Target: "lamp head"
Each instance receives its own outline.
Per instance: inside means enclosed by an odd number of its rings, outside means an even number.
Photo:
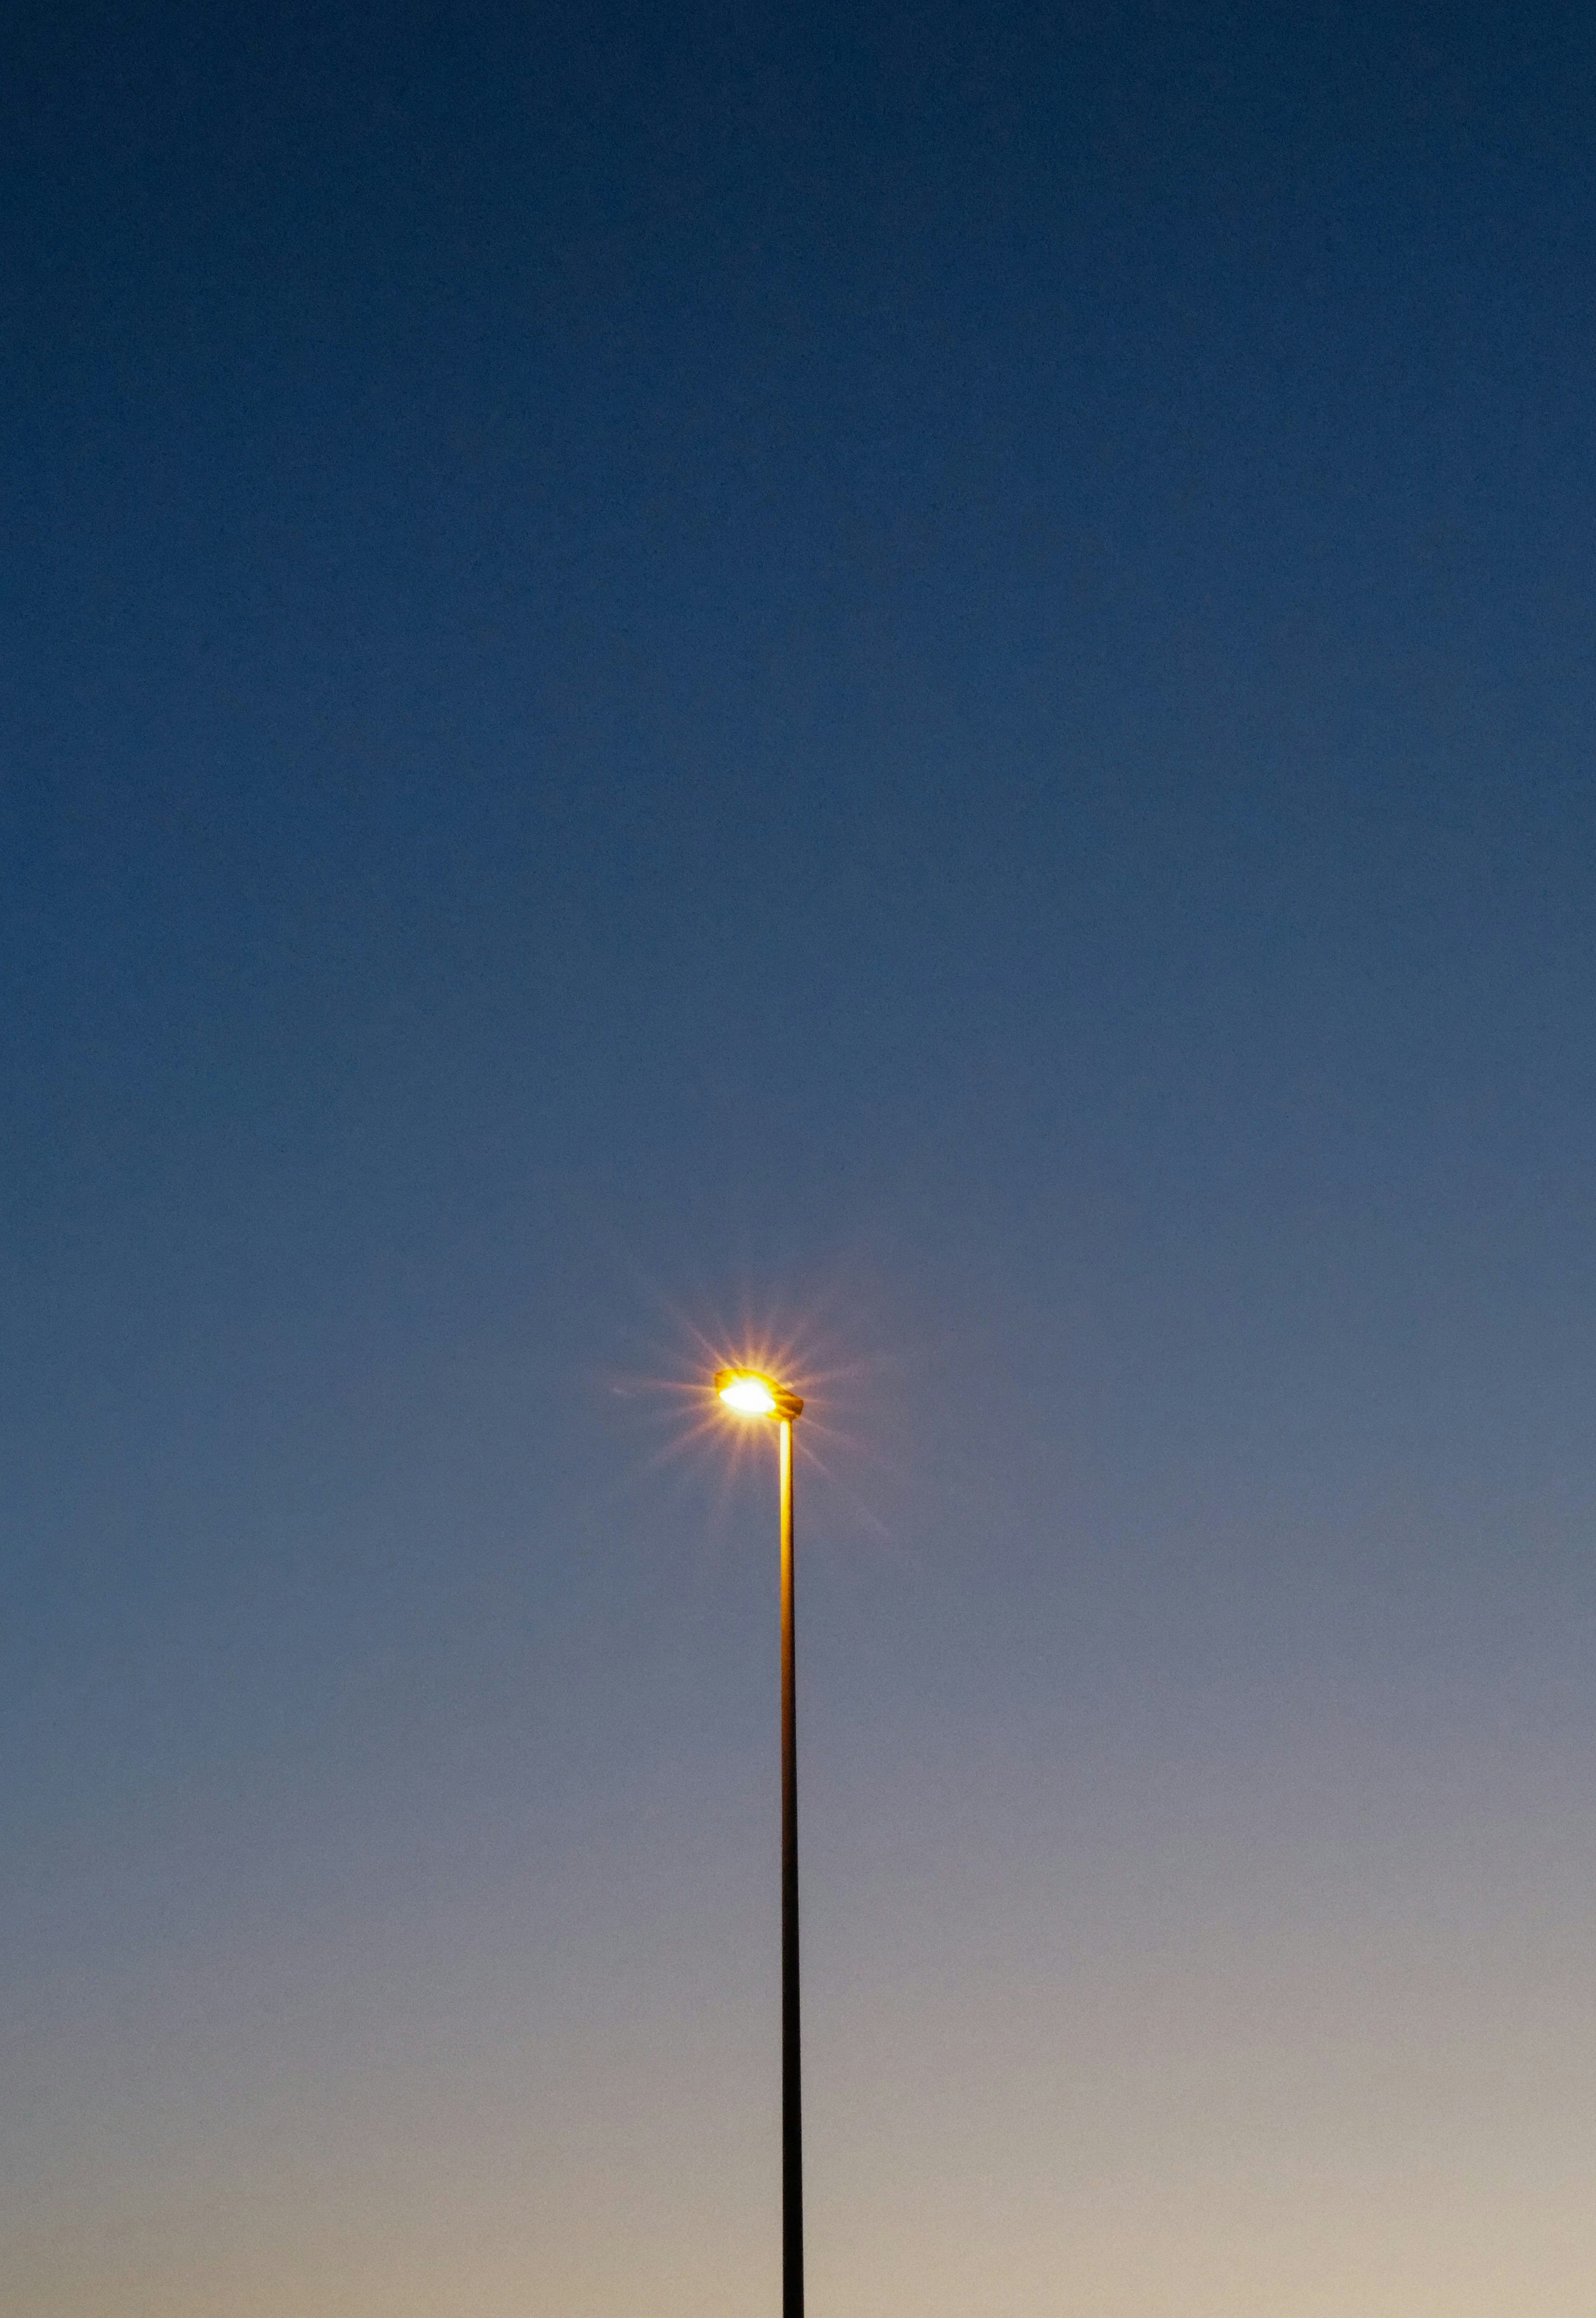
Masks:
[[[726,1406],[740,1415],[792,1422],[802,1413],[803,1400],[776,1379],[752,1369],[727,1368],[715,1372],[714,1390]]]

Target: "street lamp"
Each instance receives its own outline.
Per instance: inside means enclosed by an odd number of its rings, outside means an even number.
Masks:
[[[716,1372],[713,1387],[723,1405],[740,1415],[773,1421],[779,1425],[781,1602],[782,1925],[783,2186],[783,2318],[803,2318],[803,2259],[802,2178],[800,2005],[794,1590],[793,1425],[802,1413],[804,1402],[782,1383],[757,1370],[731,1367]]]

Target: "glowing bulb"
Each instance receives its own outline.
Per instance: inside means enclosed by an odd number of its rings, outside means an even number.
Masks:
[[[734,1370],[718,1388],[720,1398],[739,1414],[753,1416],[766,1416],[776,1413],[776,1402],[770,1382],[756,1373]]]
[[[713,1381],[716,1393],[726,1406],[741,1415],[776,1418],[785,1423],[794,1422],[803,1410],[803,1400],[785,1385],[759,1371],[744,1368],[717,1370]]]

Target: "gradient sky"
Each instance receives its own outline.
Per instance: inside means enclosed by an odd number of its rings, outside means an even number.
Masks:
[[[774,1465],[698,1419],[714,1358],[780,1349],[811,1397],[798,1476],[810,2269],[813,2318],[1583,2318],[1596,2305],[1596,1571],[1592,1570],[1596,966],[1596,17],[1577,5],[638,5],[57,4],[13,13],[2,56],[0,1446],[0,2311],[13,2318],[754,2318],[778,2306]]]

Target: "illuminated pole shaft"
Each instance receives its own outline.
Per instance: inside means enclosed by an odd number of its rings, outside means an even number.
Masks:
[[[794,1619],[794,1604],[793,1424],[785,1417],[780,1424],[782,1813],[783,2215],[783,2318],[804,2318],[801,2100],[801,2075]]]

